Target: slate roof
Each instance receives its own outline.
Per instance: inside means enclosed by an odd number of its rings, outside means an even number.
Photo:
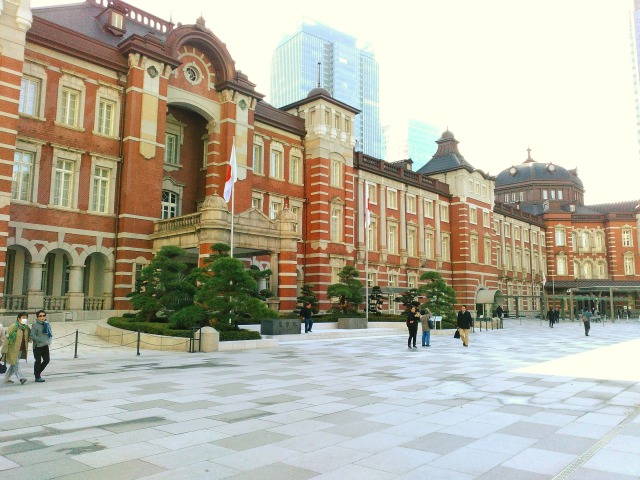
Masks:
[[[619,202],[611,203],[599,204],[593,205],[589,205],[588,208],[599,213],[635,213],[636,209],[640,203],[640,200],[632,200],[628,201]]]
[[[423,174],[434,174],[457,170],[462,168],[470,172],[480,171],[484,177],[488,177],[483,172],[473,167],[460,153],[457,146],[458,142],[451,131],[447,130],[442,135],[440,139],[436,141],[438,148],[436,152],[430,160],[416,172]]]
[[[518,184],[536,182],[551,182],[555,183],[560,182],[570,182],[578,186],[583,190],[583,184],[577,175],[577,170],[568,170],[561,166],[551,163],[545,163],[530,161],[525,161],[523,164],[507,168],[498,174],[496,178],[496,187]]]
[[[171,23],[142,11],[123,2],[118,2],[124,7],[143,14],[148,20],[153,20],[155,24],[159,23],[171,26],[164,32],[138,21],[134,20],[128,15],[125,20],[126,31],[122,36],[114,35],[102,27],[103,22],[97,21],[97,18],[106,8],[92,1],[88,2],[35,8],[32,11],[34,17],[40,18],[106,44],[116,47],[124,40],[133,35],[145,36],[151,33],[163,42],[173,27]]]

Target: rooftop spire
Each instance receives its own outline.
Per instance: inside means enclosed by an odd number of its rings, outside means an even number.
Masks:
[[[531,148],[529,147],[527,148],[528,156],[524,163],[534,163],[535,161],[531,156]]]
[[[321,86],[321,62],[318,62],[318,80],[317,87],[320,88]]]

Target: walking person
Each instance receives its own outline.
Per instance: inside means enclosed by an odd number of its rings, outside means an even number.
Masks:
[[[408,344],[408,348],[411,349],[413,344],[413,348],[416,349],[416,341],[418,326],[418,322],[420,318],[420,313],[415,306],[412,306],[407,314],[407,318],[406,323],[409,331]]]
[[[431,313],[428,309],[424,309],[420,311],[421,317],[420,316],[422,328],[422,347],[430,347],[430,340],[431,320]]]
[[[460,337],[463,343],[463,346],[468,347],[469,341],[469,333],[473,323],[473,320],[469,311],[467,311],[466,306],[462,305],[460,310],[457,315],[457,327],[460,333]]]
[[[34,367],[34,371],[35,381],[40,383],[46,380],[41,377],[42,373],[50,361],[50,355],[49,348],[53,337],[50,325],[47,319],[47,313],[43,310],[36,311],[36,320],[32,326],[31,331],[31,338],[33,342],[33,352],[35,360]]]
[[[554,323],[557,324],[560,322],[560,311],[558,306],[556,306],[554,312]]]
[[[30,329],[28,325],[28,317],[26,312],[20,312],[17,316],[16,323],[7,328],[6,339],[2,346],[1,353],[6,356],[5,359],[8,366],[4,379],[4,383],[15,383],[10,379],[14,374],[21,384],[26,383],[27,379],[20,373],[19,362],[20,359],[27,359]]]
[[[547,313],[547,318],[549,323],[549,327],[552,328],[554,327],[555,315],[554,310],[551,308],[550,307]]]
[[[305,327],[305,333],[311,333],[313,324],[312,315],[311,304],[310,302],[306,302],[300,312],[300,318],[304,321]]]
[[[589,336],[590,326],[590,322],[592,315],[592,313],[586,308],[584,308],[582,315],[582,319],[584,327],[585,335],[585,336]]]

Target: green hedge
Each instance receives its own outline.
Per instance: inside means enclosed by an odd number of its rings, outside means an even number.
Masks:
[[[169,323],[154,323],[137,321],[136,319],[117,317],[110,317],[107,322],[111,326],[122,329],[132,331],[158,335],[189,338],[191,337],[191,331],[176,329],[174,325]],[[260,333],[256,331],[244,330],[235,330],[231,331],[219,331],[220,341],[255,340],[261,339]]]

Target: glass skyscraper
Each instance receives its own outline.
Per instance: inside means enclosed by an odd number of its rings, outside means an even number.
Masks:
[[[318,86],[318,63],[321,63],[320,86],[328,90],[335,99],[362,110],[356,118],[354,133],[361,149],[364,153],[378,158],[382,158],[382,131],[380,121],[379,90],[379,67],[372,50],[362,44],[354,37],[318,23],[304,22],[296,33],[285,38],[273,53],[271,68],[270,103],[277,107],[288,105],[306,97],[310,90]]]
[[[437,149],[436,141],[440,138],[441,132],[433,125],[417,119],[407,119],[402,121],[398,121],[384,126],[384,160],[391,162],[408,159],[410,158],[413,162],[412,170],[416,171],[429,161],[435,153]]]

